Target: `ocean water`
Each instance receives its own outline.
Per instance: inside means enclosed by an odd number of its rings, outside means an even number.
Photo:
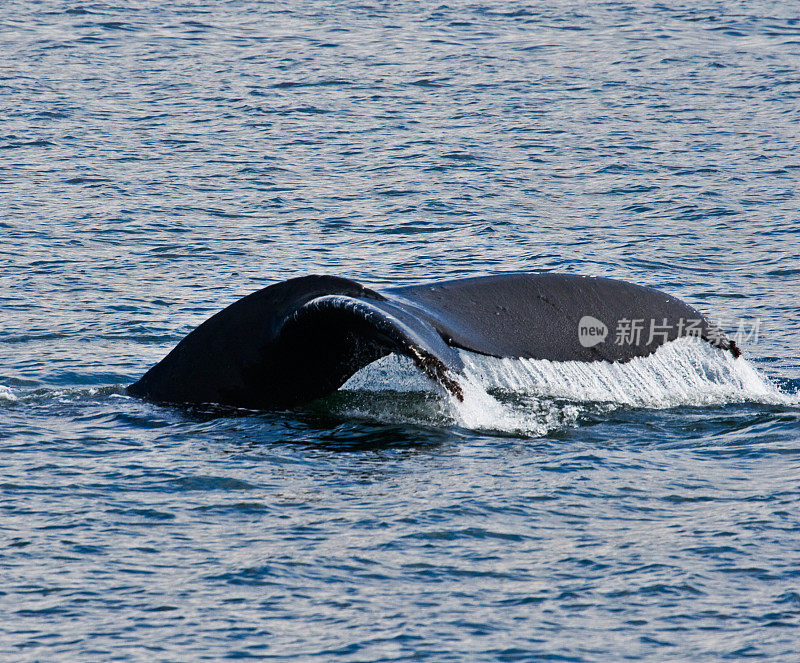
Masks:
[[[354,2],[95,2],[6,0],[0,13],[0,659],[14,661],[269,659],[315,661],[623,661],[797,660],[800,655],[800,131],[800,19],[792,2]],[[121,393],[198,323],[245,294],[285,278],[319,272],[351,277],[373,288],[518,270],[613,276],[663,289],[744,335],[742,360],[687,341],[620,368],[467,357],[466,400],[453,402],[400,359],[388,357],[355,376],[339,392],[306,407],[277,413],[156,406]]]

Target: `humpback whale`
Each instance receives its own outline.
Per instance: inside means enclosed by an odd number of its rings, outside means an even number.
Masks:
[[[421,371],[459,399],[463,397],[459,379],[464,369],[458,349],[490,356],[584,362],[625,362],[654,353],[660,346],[683,336],[695,336],[737,357],[740,353],[735,343],[693,307],[660,291],[615,279],[552,273],[514,273],[384,289],[381,293],[346,278],[320,275],[303,276],[274,284],[246,296],[218,312],[190,333],[163,359],[125,390],[129,395],[159,402],[182,404],[211,403],[253,409],[271,409],[297,406],[335,391],[357,371],[389,353],[407,355]]]

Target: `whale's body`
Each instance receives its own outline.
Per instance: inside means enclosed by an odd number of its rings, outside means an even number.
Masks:
[[[306,276],[271,285],[240,299],[202,323],[139,380],[126,389],[130,395],[161,402],[198,404],[209,403],[256,409],[272,409],[302,404],[336,390],[359,369],[390,353],[407,355],[432,379],[460,398],[459,376],[463,367],[458,348],[490,356],[586,362],[624,362],[653,353],[659,346],[683,336],[694,335],[738,356],[736,345],[690,305],[659,291],[614,279],[545,273],[488,276],[374,291],[348,279],[330,276]],[[583,331],[596,334],[586,340]]]

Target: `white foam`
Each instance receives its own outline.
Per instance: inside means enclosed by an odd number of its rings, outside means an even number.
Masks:
[[[572,403],[558,403],[538,398],[524,398],[512,403],[502,402],[489,393],[474,376],[469,374],[460,381],[463,391],[463,400],[458,399],[450,394],[446,394],[453,419],[458,425],[475,430],[490,430],[523,435],[543,435],[552,430],[574,425],[583,410],[579,405]]]
[[[4,400],[9,401],[17,401],[18,397],[14,393],[11,388],[4,385],[0,385],[0,401]]]
[[[345,391],[376,392],[438,392],[441,398],[424,400],[428,408],[428,423],[447,421],[469,429],[502,431],[515,434],[542,435],[551,430],[573,425],[590,404],[608,410],[624,406],[654,408],[711,405],[746,401],[795,405],[800,399],[783,393],[744,358],[738,359],[699,340],[686,338],[662,346],[655,354],[625,363],[592,362],[554,362],[543,360],[493,358],[466,352],[461,353],[466,369],[459,379],[465,397],[461,402],[424,376],[408,358],[391,355],[378,360],[355,375],[341,389]],[[403,420],[404,416],[394,400],[380,404],[374,400],[366,410],[357,407],[348,412],[393,421]],[[414,422],[426,418],[417,407]]]

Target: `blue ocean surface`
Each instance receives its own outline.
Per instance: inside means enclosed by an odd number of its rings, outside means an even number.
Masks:
[[[359,1],[96,2],[4,0],[0,15],[0,659],[10,661],[190,661],[246,658],[311,661],[800,661],[800,18],[793,2],[589,2]],[[245,412],[159,406],[122,393],[206,317],[248,293],[286,278],[312,273],[341,275],[375,288],[512,271],[548,271],[614,277],[663,290],[686,301],[742,338],[742,360],[686,342],[620,369],[466,357],[470,386],[463,404],[449,397],[400,359],[390,357],[366,369],[329,397],[290,411]]]

